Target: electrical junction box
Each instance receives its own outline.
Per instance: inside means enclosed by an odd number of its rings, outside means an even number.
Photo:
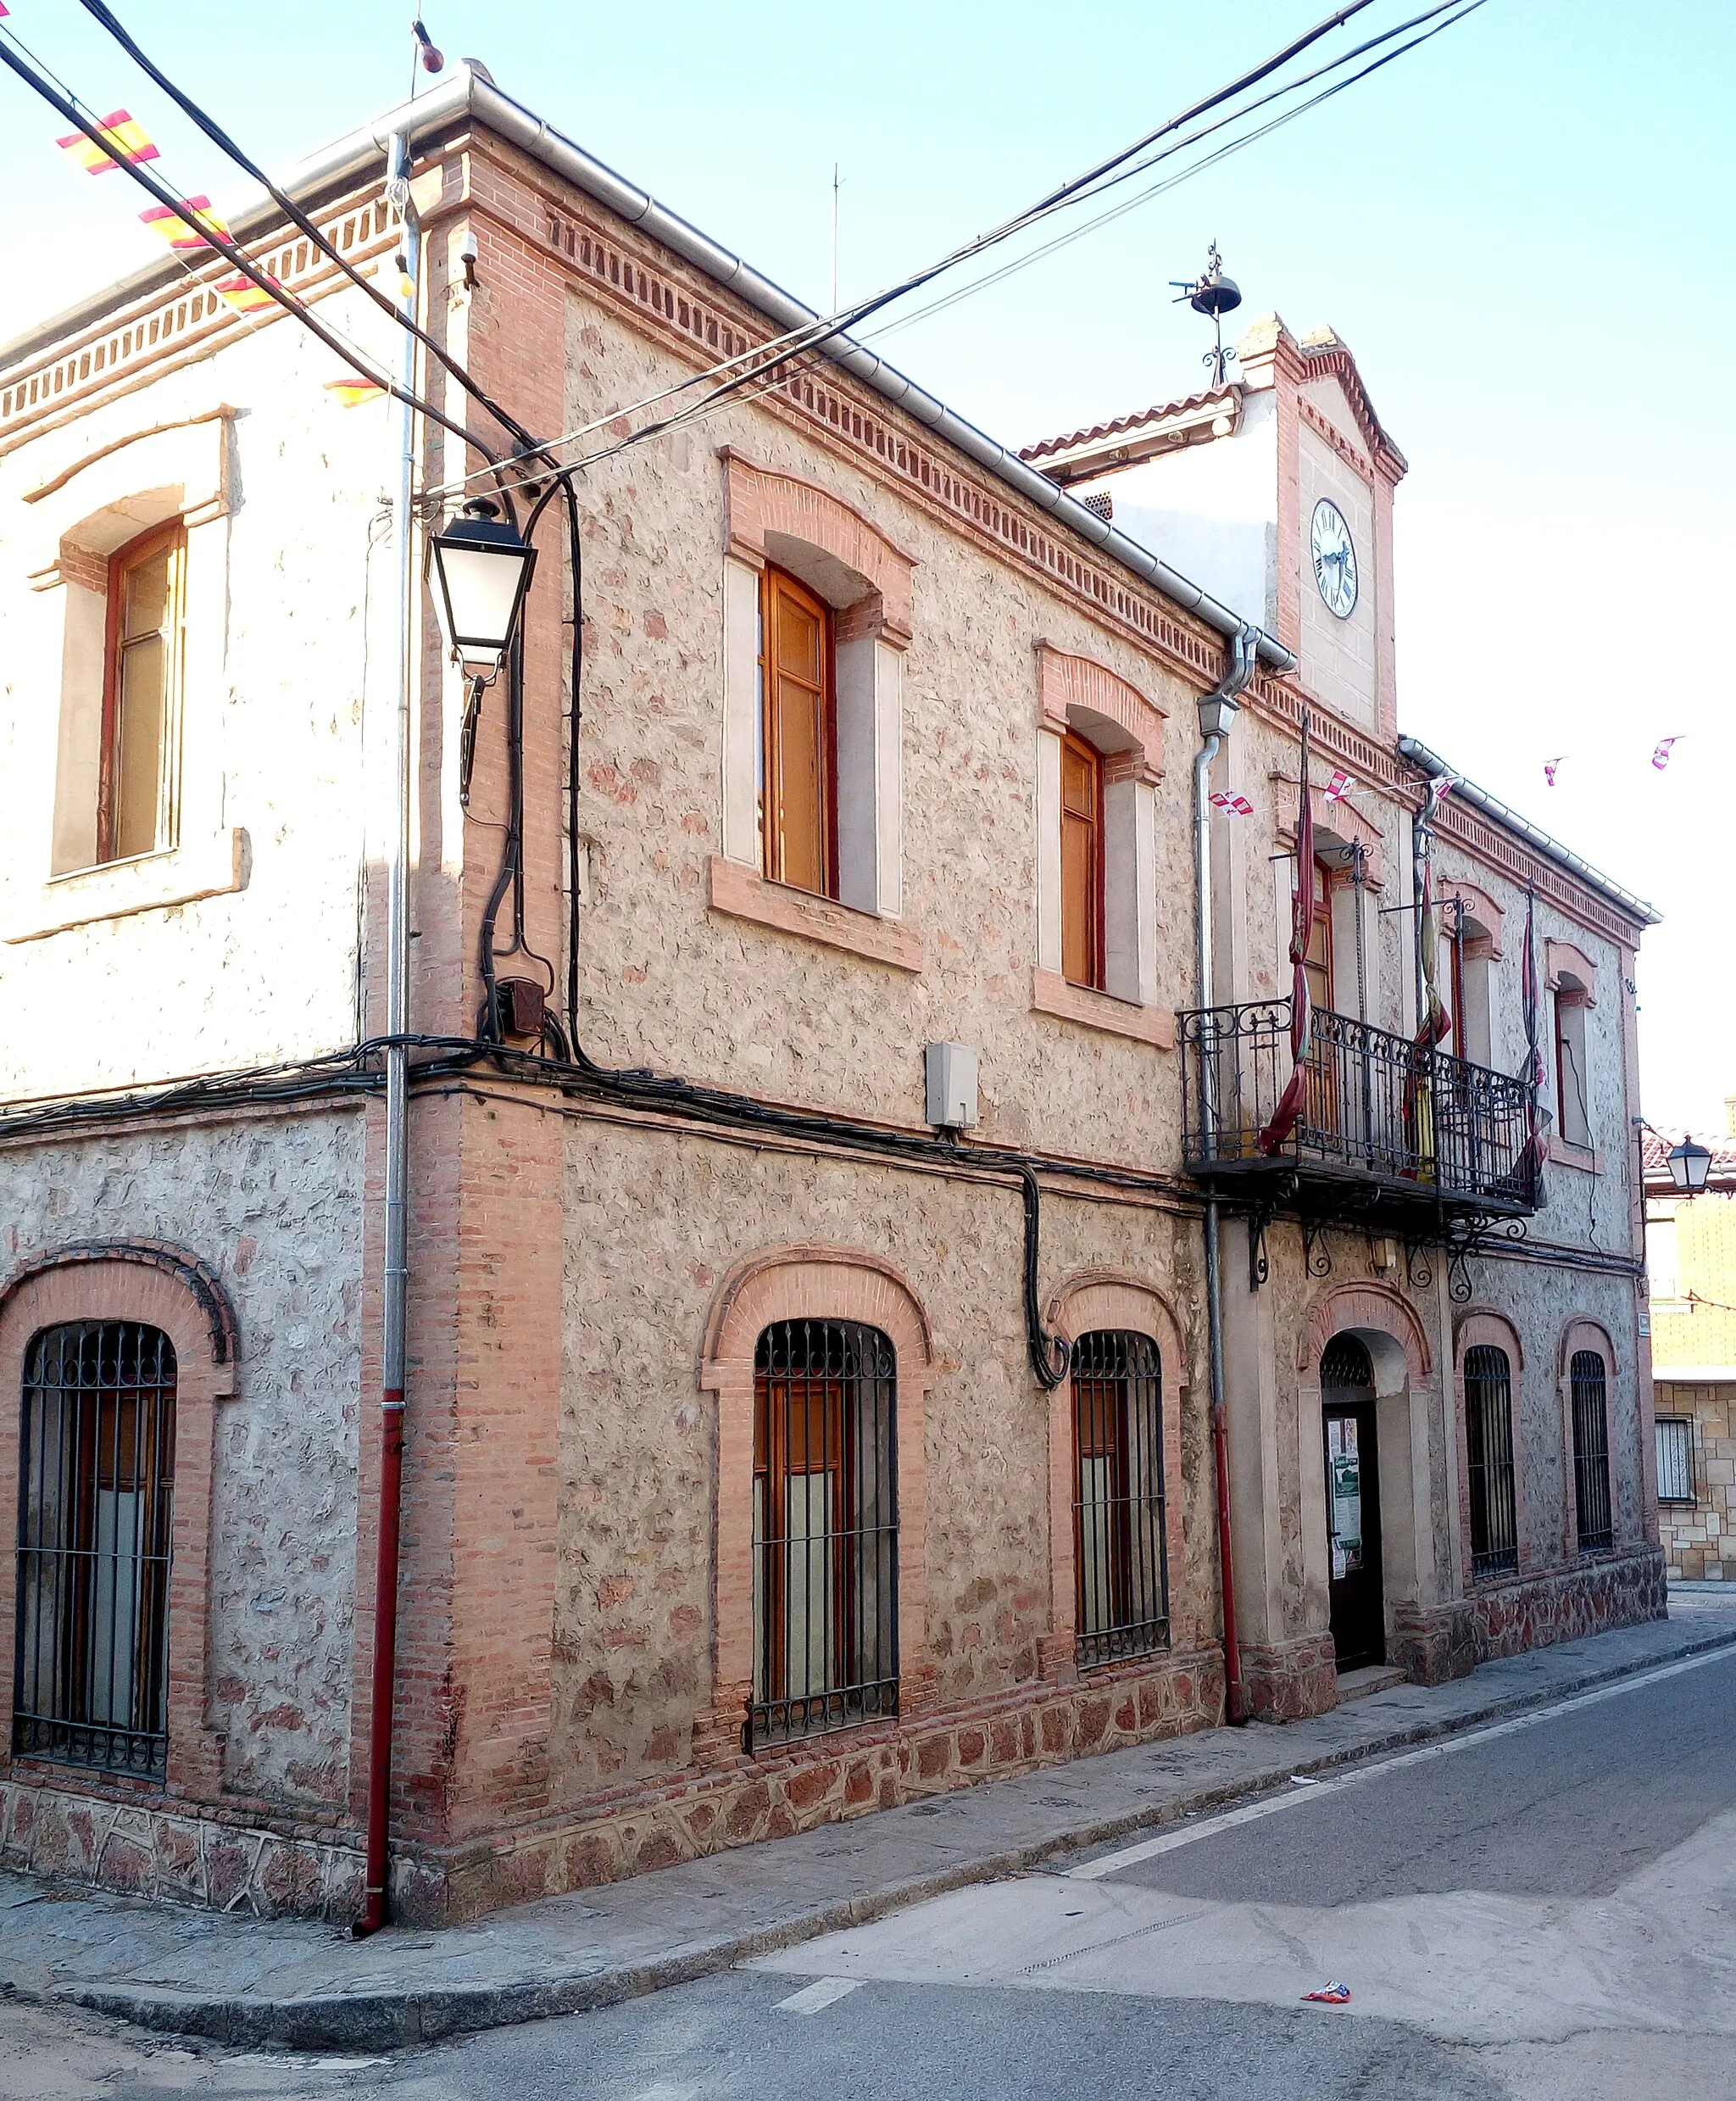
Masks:
[[[926,1045],[926,1121],[932,1125],[954,1129],[975,1128],[978,1121],[978,1075],[979,1053],[976,1046],[954,1043],[935,1043]]]

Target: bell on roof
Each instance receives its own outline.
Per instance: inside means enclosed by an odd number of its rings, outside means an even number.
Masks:
[[[1197,312],[1215,320],[1241,305],[1243,298],[1236,283],[1223,273],[1220,253],[1214,241],[1210,249],[1207,270],[1194,286],[1188,296],[1188,303]]]
[[[1215,322],[1215,345],[1201,359],[1210,371],[1214,387],[1227,385],[1228,360],[1235,355],[1233,349],[1226,349],[1222,339],[1221,317],[1241,305],[1243,297],[1235,281],[1224,275],[1220,252],[1215,239],[1210,246],[1206,270],[1196,281],[1170,281],[1179,295],[1177,304],[1185,300],[1195,311]]]

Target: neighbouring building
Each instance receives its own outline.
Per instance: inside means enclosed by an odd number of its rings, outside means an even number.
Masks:
[[[1633,972],[1646,906],[1399,733],[1390,549],[1400,457],[1342,342],[1256,322],[1226,386],[1013,454],[864,352],[810,358],[639,445],[622,410],[799,325],[795,303],[465,68],[409,107],[426,325],[535,432],[590,432],[572,565],[550,509],[525,616],[521,709],[447,662],[424,591],[415,615],[409,1365],[391,1823],[398,1915],[437,1922],[1224,1718],[1227,1697],[1205,1234],[1217,1220],[1238,1657],[1247,1708],[1266,1719],[1319,1712],[1388,1669],[1433,1684],[1499,1653],[1663,1613],[1642,1268]],[[0,843],[0,1639],[14,1642],[0,1794],[6,1863],[212,1906],[354,1914],[367,1805],[380,1463],[384,917],[396,675],[395,410],[340,406],[338,358],[281,310],[236,314],[197,258],[110,287],[0,352],[0,744],[15,813]],[[340,254],[388,281],[403,230],[383,187],[382,122],[311,158],[291,182]],[[302,235],[263,204],[236,233],[314,314],[392,360],[393,329]],[[1314,1006],[1295,1128],[1260,1150],[1289,1073],[1291,894],[1318,899],[1305,970]],[[1198,986],[1194,839],[1200,702],[1236,718],[1209,766],[1210,984]],[[1428,872],[1449,1039],[1422,1048],[1418,897]],[[1528,922],[1556,1126],[1534,1129],[1522,972]],[[425,422],[420,486],[453,489],[481,459]],[[1312,863],[1296,872],[1303,723],[1310,749]],[[481,434],[487,413],[426,369],[443,413]]]
[[[1654,1379],[1660,1535],[1671,1580],[1736,1581],[1736,1095],[1726,1099],[1726,1134],[1711,1142],[1711,1162],[1704,1193],[1689,1198],[1677,1192],[1668,1168],[1669,1139],[1648,1129],[1643,1133],[1647,1261]]]

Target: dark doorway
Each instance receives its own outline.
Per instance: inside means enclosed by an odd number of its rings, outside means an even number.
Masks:
[[[1384,1625],[1375,1399],[1372,1360],[1365,1346],[1352,1336],[1340,1335],[1329,1343],[1321,1361],[1327,1512],[1330,1567],[1330,1624],[1340,1672],[1384,1663]]]

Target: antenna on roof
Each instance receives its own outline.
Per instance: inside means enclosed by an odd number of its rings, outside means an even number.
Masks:
[[[1227,384],[1227,362],[1237,354],[1233,348],[1226,349],[1222,337],[1222,316],[1242,304],[1242,296],[1238,285],[1223,273],[1221,254],[1215,239],[1210,246],[1206,270],[1196,281],[1169,281],[1180,295],[1175,304],[1186,302],[1197,312],[1214,320],[1216,344],[1201,359],[1211,374],[1211,384],[1217,388]]]

